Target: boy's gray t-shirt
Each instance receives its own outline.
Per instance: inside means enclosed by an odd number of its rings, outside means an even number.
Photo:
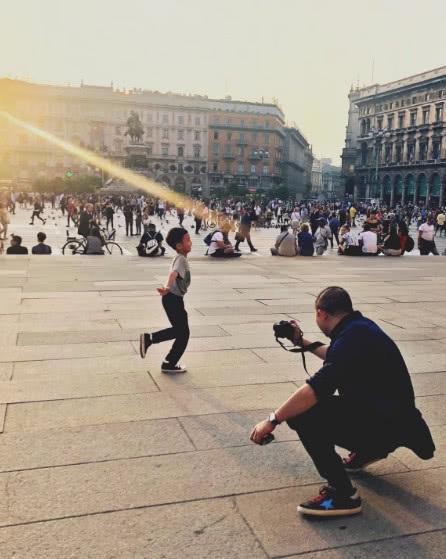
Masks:
[[[184,255],[178,254],[174,259],[171,267],[171,271],[176,271],[178,275],[175,282],[171,288],[170,292],[178,296],[183,297],[187,291],[190,285],[191,281],[191,277],[189,265],[187,259]]]

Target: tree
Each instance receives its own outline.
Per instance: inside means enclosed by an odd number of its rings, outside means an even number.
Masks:
[[[287,185],[282,183],[283,184],[273,186],[271,190],[271,196],[278,199],[283,200],[287,200],[290,196],[290,194],[289,189]]]
[[[34,180],[32,185],[33,191],[43,193],[55,193],[59,194],[64,192],[69,193],[83,193],[94,192],[97,188],[101,186],[101,177],[84,175],[82,176],[75,176],[68,178],[55,177],[51,179],[45,178],[38,178]]]

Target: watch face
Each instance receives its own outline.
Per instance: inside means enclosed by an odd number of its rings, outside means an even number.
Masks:
[[[272,412],[269,416],[269,421],[274,424],[277,424],[277,420],[274,412]]]

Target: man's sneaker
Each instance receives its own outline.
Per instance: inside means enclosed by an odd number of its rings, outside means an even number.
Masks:
[[[343,458],[344,467],[347,472],[353,473],[358,472],[364,469],[368,466],[374,463],[386,458],[388,456],[376,457],[372,457],[359,454],[361,453],[350,452],[347,458]]]
[[[175,365],[171,365],[171,364],[165,361],[164,360],[161,367],[161,371],[168,374],[183,373],[187,372],[187,371],[186,367],[182,366],[179,364]]]
[[[336,489],[329,486],[323,486],[320,490],[319,495],[312,499],[299,505],[296,510],[303,514],[307,515],[324,517],[335,516],[346,516],[360,513],[362,509],[361,499],[357,490],[355,488],[353,495],[349,496],[339,494]]]
[[[147,351],[147,350],[153,342],[152,341],[150,334],[144,333],[140,335],[140,354],[141,358],[145,358]]]
[[[251,252],[256,252],[259,250],[255,248],[251,248],[251,250],[250,248]]]

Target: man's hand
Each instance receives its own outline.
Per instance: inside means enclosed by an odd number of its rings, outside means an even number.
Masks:
[[[269,420],[264,420],[257,424],[252,431],[250,436],[250,440],[257,444],[261,444],[261,442],[266,436],[274,431],[275,427]]]
[[[293,327],[294,332],[292,341],[294,345],[302,347],[303,343],[303,333],[297,322],[295,320],[291,320],[290,323]]]
[[[168,294],[169,293],[169,289],[166,287],[160,287],[162,288],[157,288],[158,293],[162,296],[164,296]]]

